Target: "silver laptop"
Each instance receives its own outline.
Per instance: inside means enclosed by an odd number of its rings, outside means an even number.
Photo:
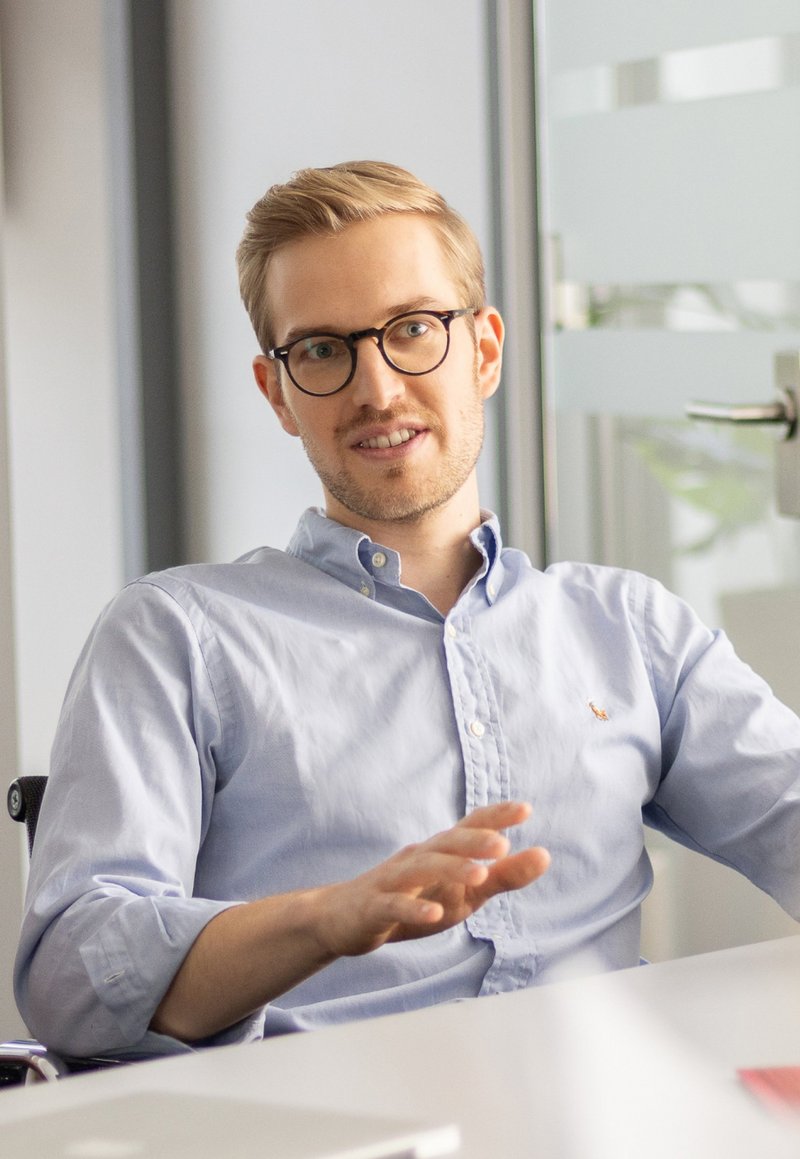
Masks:
[[[105,1099],[63,1110],[41,1113],[31,1117],[5,1124],[0,1132],[0,1153],[4,1159],[31,1159],[31,1155],[52,1159],[258,1159],[427,1159],[452,1153],[459,1147],[459,1132],[455,1126],[433,1126],[392,1119],[267,1104],[229,1098],[161,1092],[140,1092]]]

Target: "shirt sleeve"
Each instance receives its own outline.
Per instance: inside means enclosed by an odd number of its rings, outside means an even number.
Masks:
[[[794,917],[800,920],[800,720],[735,653],[724,632],[710,632],[684,603],[649,580],[645,606],[646,651],[650,661],[662,725],[662,780],[645,813],[645,819],[680,842],[738,870],[771,895]]]
[[[152,583],[140,580],[123,591],[100,617],[80,657],[69,686],[55,740],[49,781],[37,830],[15,973],[17,1004],[32,1032],[54,1049],[76,1055],[130,1051],[145,1039],[154,1011],[194,940],[208,921],[233,903],[192,897],[196,857],[208,824],[215,783],[215,752],[223,740],[219,701],[225,690],[211,678],[197,630],[171,594]]]

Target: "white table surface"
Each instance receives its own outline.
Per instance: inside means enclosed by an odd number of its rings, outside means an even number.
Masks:
[[[550,986],[302,1034],[130,1066],[0,1093],[0,1155],[3,1123],[132,1091],[153,1090],[214,1094],[284,1104],[458,1123],[462,1136],[461,1156],[477,1159],[626,1159],[639,1156],[690,1159],[800,1159],[800,1119],[784,1122],[766,1113],[737,1081],[736,1067],[800,1064],[800,940],[799,936],[646,967],[565,981]],[[206,1159],[201,1140],[197,1141],[196,1159]]]

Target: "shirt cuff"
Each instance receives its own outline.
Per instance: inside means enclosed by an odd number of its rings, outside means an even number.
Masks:
[[[81,957],[97,996],[119,1025],[127,1043],[138,1043],[147,1032],[154,1013],[169,985],[197,937],[210,920],[236,903],[184,898],[150,897],[133,899],[121,905],[80,948]]]

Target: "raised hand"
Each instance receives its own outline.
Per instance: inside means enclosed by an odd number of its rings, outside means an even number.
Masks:
[[[455,826],[420,843],[403,848],[387,860],[353,880],[328,886],[319,891],[316,927],[321,949],[332,956],[365,954],[387,942],[430,936],[462,921],[497,893],[526,887],[545,872],[549,864],[549,853],[540,847],[531,847],[510,855],[510,843],[501,830],[523,823],[531,814],[531,806],[520,802],[508,802],[477,809]]]
[[[546,872],[550,854],[536,846],[512,854],[503,830],[523,823],[532,813],[529,804],[510,802],[478,809],[450,829],[399,851],[381,864],[349,881],[271,896],[224,910],[203,927],[154,1014],[151,1028],[187,1041],[203,1038],[230,1025],[342,956],[363,955],[388,942],[425,937],[458,924],[499,892],[524,888]]]

